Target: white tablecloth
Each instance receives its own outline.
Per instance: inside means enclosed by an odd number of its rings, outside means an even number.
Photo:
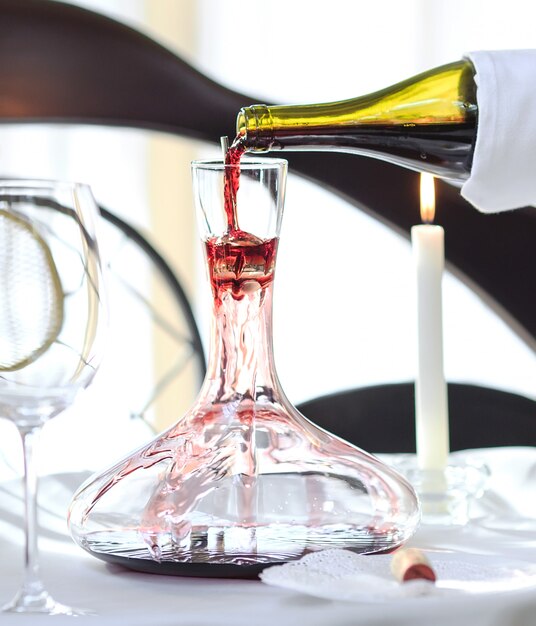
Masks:
[[[99,625],[158,626],[170,625],[201,626],[284,626],[288,625],[327,626],[385,625],[474,626],[536,626],[536,589],[492,594],[470,594],[447,598],[418,598],[404,601],[403,607],[396,603],[381,605],[329,601],[266,585],[258,581],[220,580],[171,577],[139,574],[108,565],[89,556],[73,544],[66,531],[65,514],[72,491],[85,476],[75,474],[48,476],[41,481],[40,504],[42,577],[51,593],[59,602],[95,610],[97,617],[78,619]],[[410,543],[415,546],[428,549],[441,549],[462,553],[470,560],[472,554],[496,555],[498,562],[507,558],[536,563],[536,448],[499,448],[471,452],[488,463],[492,472],[491,487],[473,511],[475,518],[467,527],[447,530],[422,526]],[[9,600],[16,590],[22,575],[21,490],[16,480],[0,484],[0,603]],[[50,625],[57,617],[0,615],[0,624]]]

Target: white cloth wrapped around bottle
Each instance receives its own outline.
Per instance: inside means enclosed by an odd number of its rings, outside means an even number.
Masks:
[[[475,80],[477,85],[478,125],[475,149],[470,177],[462,188],[462,196],[482,212],[492,213],[536,204],[536,50],[508,50],[471,52],[465,56],[474,64],[476,72]]]

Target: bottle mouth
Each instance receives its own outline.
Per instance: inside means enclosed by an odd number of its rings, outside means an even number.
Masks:
[[[243,144],[247,150],[260,152],[270,150],[273,144],[273,123],[271,113],[266,105],[259,104],[241,108],[237,116],[237,124],[236,122],[237,135],[241,137]]]

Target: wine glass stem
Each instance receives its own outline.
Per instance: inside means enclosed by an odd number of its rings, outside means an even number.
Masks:
[[[37,474],[35,466],[34,449],[42,427],[32,427],[27,429],[20,429],[24,458],[24,487],[25,509],[25,570],[23,587],[27,594],[37,596],[43,591],[43,586],[40,580],[39,573],[38,550],[37,501]]]

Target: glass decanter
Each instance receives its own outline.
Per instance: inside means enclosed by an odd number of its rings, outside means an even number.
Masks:
[[[242,160],[241,164],[225,165],[220,161],[193,162],[194,192],[213,298],[211,339],[207,377],[193,406],[175,425],[121,462],[85,483],[72,500],[69,523],[75,541],[94,556],[135,569],[166,574],[245,577],[254,576],[268,565],[297,559],[309,552],[334,547],[349,549],[359,553],[391,552],[413,535],[419,520],[419,504],[410,483],[378,459],[314,425],[296,410],[284,394],[276,373],[272,345],[272,299],[276,254],[283,206],[286,175],[285,160]],[[229,186],[239,187],[229,212]]]

